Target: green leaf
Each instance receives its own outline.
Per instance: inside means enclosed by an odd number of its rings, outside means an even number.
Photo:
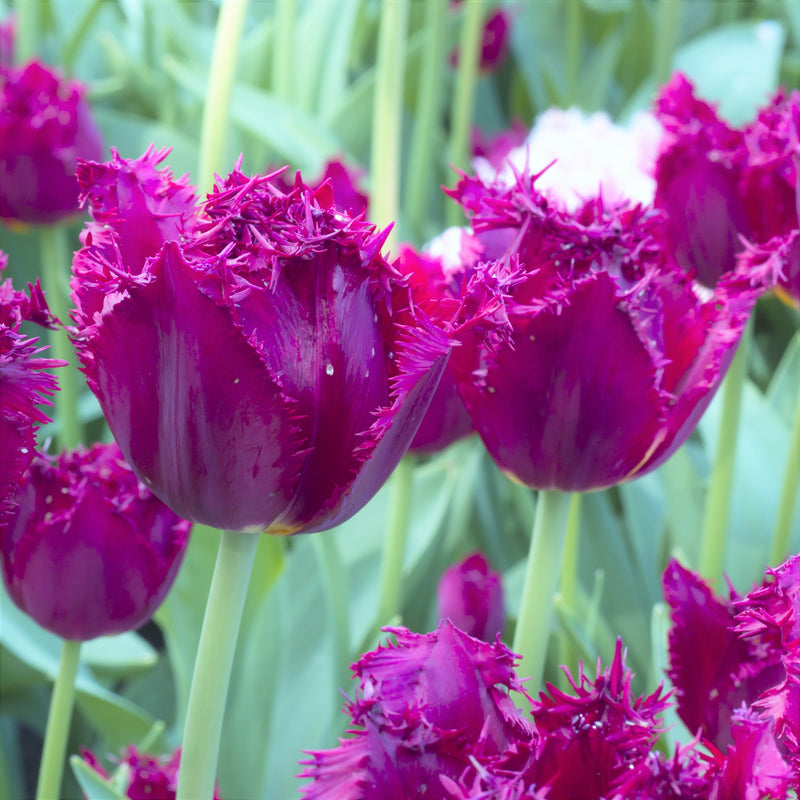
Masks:
[[[79,756],[71,756],[70,761],[70,766],[82,790],[89,800],[126,800],[126,796],[118,792],[110,781],[105,779],[100,775]]]
[[[117,680],[132,676],[151,668],[158,662],[158,653],[150,644],[132,631],[115,636],[99,637],[84,643],[81,652],[81,660],[93,669],[100,676]]]
[[[720,114],[733,124],[739,125],[753,118],[756,111],[778,87],[780,63],[785,41],[785,33],[781,24],[775,21],[748,21],[717,28],[682,47],[675,53],[673,68],[686,73],[695,83],[700,97],[719,103]]]
[[[0,627],[0,659],[3,663],[3,672],[7,663],[6,652],[13,656],[12,664],[17,680],[21,680],[20,666],[24,665],[25,671],[24,675],[30,684],[52,682],[58,673],[59,661],[62,639],[41,628],[13,604],[3,587],[0,591],[0,613],[3,623]],[[112,746],[117,748],[143,737],[155,721],[140,708],[105,688],[86,664],[82,662],[76,680],[76,705],[91,723]],[[17,685],[8,690],[3,686],[3,692],[20,689]]]

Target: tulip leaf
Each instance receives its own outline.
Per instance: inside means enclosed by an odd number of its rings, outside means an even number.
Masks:
[[[684,73],[695,83],[699,97],[719,103],[719,113],[730,122],[739,125],[753,118],[756,111],[778,87],[781,58],[785,41],[785,32],[779,22],[755,20],[733,24],[715,29],[685,45],[675,53],[673,68]]]
[[[79,756],[71,756],[70,761],[70,766],[82,790],[86,796],[87,800],[125,800],[126,794],[118,791],[110,780],[105,779]]]
[[[800,394],[800,330],[794,336],[787,347],[785,352],[772,377],[767,390],[767,397],[773,407],[790,427],[794,421],[794,416],[797,412],[798,395]]]
[[[99,637],[83,644],[80,658],[99,675],[119,680],[148,669],[156,665],[158,661],[158,653],[150,644],[132,631],[117,636]]]
[[[2,666],[0,673],[5,673],[7,663],[18,685],[9,687],[0,684],[4,694],[22,687],[21,666],[27,671],[29,684],[53,681],[58,673],[61,639],[38,626],[13,604],[3,588],[0,592],[0,615],[4,623],[0,627],[0,662]],[[143,737],[153,724],[154,720],[140,708],[105,688],[86,664],[82,662],[76,680],[76,704],[91,723],[113,747],[119,747]],[[9,652],[13,657],[10,662],[6,659]]]

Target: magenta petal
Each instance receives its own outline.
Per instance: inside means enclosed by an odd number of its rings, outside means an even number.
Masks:
[[[228,312],[203,295],[196,286],[196,277],[176,245],[169,244],[151,265],[146,283],[130,286],[129,291],[78,345],[84,355],[87,375],[120,447],[148,487],[183,517],[217,527],[240,530],[265,528],[272,524],[291,495],[301,465],[303,445],[294,422],[299,412],[283,393],[277,378],[266,369],[255,345],[231,319]]]
[[[576,286],[568,304],[559,315],[546,310],[516,325],[513,346],[489,356],[484,380],[462,388],[462,395],[487,448],[500,467],[524,483],[546,489],[581,490],[601,488],[621,481],[635,471],[664,427],[662,402],[651,357],[628,316],[616,306],[614,283],[603,273]]]

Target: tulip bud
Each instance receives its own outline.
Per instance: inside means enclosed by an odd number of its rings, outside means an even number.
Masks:
[[[179,518],[139,482],[115,445],[96,445],[92,448],[66,452],[59,457],[35,457],[22,478],[13,505],[0,517],[0,566],[11,599],[40,625],[63,638],[81,641],[134,629],[144,624],[160,605],[175,578],[187,544],[191,524]]]

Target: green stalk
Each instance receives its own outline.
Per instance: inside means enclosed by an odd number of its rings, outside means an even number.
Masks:
[[[681,18],[682,0],[659,0],[656,15],[655,38],[655,45],[653,53],[652,72],[656,82],[660,84],[666,82],[670,77],[674,52],[677,44]]]
[[[582,11],[583,7],[583,0],[567,0],[566,9],[566,33],[565,50],[567,89],[567,100],[570,105],[578,104],[578,92],[580,68],[582,57],[583,19]]]
[[[578,589],[578,569],[579,553],[581,506],[582,494],[576,492],[572,496],[567,523],[566,536],[561,570],[559,592],[563,608],[567,611],[574,613],[577,605]],[[565,631],[560,638],[560,662],[571,670],[576,668],[578,657],[569,634]],[[565,683],[561,688],[568,689],[566,676],[562,673],[560,677]]]
[[[370,217],[380,229],[397,221],[399,202],[399,182],[401,149],[402,111],[405,59],[409,6],[408,0],[383,0],[381,8],[372,127],[370,174],[371,178],[370,207]],[[390,246],[396,240],[396,226],[389,238]]]
[[[189,695],[176,800],[211,800],[214,790],[223,720],[235,649],[250,577],[260,534],[223,531],[207,603]]]
[[[449,147],[449,161],[452,166],[459,169],[468,168],[470,157],[469,138],[473,112],[475,84],[477,80],[484,15],[484,0],[471,0],[462,5],[464,15],[459,43],[457,72],[456,76]],[[448,211],[448,221],[454,225],[463,222],[463,214],[458,204],[452,203],[447,205]]]
[[[74,350],[65,330],[53,330],[50,337],[51,349],[48,355],[69,362],[68,366],[58,369],[57,376],[60,390],[54,394],[55,416],[59,423],[59,444],[66,449],[73,449],[82,441],[82,428],[78,411],[78,403],[82,379],[75,365]],[[69,324],[69,280],[71,261],[67,238],[67,229],[62,225],[41,226],[38,230],[41,252],[44,288],[50,310],[64,325]]]
[[[224,144],[229,114],[231,93],[235,75],[248,0],[223,0],[219,15],[210,66],[206,101],[203,116],[200,141],[199,172],[197,180],[198,190],[202,193],[212,189],[214,172],[221,171],[224,151]]]
[[[413,474],[413,456],[406,455],[397,466],[391,480],[391,496],[389,508],[388,525],[384,545],[377,618],[378,626],[387,625],[398,611],[403,562],[406,546],[409,512],[411,501]]]
[[[14,6],[14,13],[16,21],[15,50],[15,63],[22,64],[37,56],[42,19],[42,0],[17,0]]]
[[[526,689],[535,696],[542,684],[548,641],[553,617],[554,599],[561,571],[561,563],[566,541],[572,494],[555,491],[539,491],[529,554],[527,561],[520,611],[518,617],[512,650],[523,658],[516,672],[520,677],[530,677],[530,681],[526,683]]]
[[[799,394],[794,423],[789,445],[788,457],[771,549],[770,564],[777,567],[788,555],[790,543],[791,527],[798,495],[798,485],[800,481],[800,394]]]
[[[426,38],[419,80],[417,113],[411,143],[405,201],[405,215],[412,233],[419,235],[427,214],[426,202],[429,188],[436,173],[435,147],[436,143],[435,134],[440,112],[444,73],[445,51],[444,45],[448,5],[445,0],[431,0],[426,4],[424,27]]]
[[[81,641],[63,640],[58,674],[54,686],[47,722],[36,795],[36,800],[55,800],[60,794],[67,743],[71,723],[75,693],[75,681],[79,664]]]
[[[102,6],[103,0],[93,0],[85,6],[70,36],[65,43],[61,52],[60,64],[67,74],[71,74],[74,62],[89,30]]]
[[[348,666],[350,662],[350,633],[348,603],[348,588],[346,584],[346,577],[335,536],[327,533],[314,537],[314,542],[326,585],[333,632],[334,650],[333,673],[335,687],[346,688],[350,677]]]
[[[278,99],[286,100],[290,98],[291,86],[292,62],[294,50],[294,28],[298,4],[297,0],[277,0],[273,41],[273,48],[272,85],[273,93]]]
[[[698,572],[709,581],[716,582],[722,577],[728,525],[742,394],[747,372],[747,363],[752,327],[752,317],[743,333],[736,353],[722,387],[723,403],[716,457],[711,475],[705,510]]]

